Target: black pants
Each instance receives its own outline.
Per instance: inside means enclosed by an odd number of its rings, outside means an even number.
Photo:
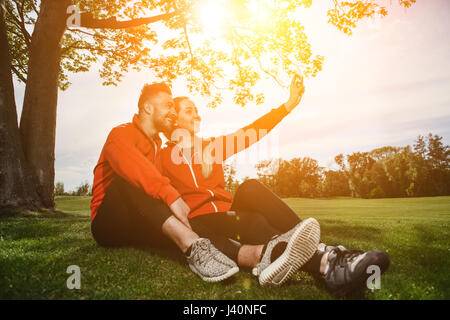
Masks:
[[[162,201],[151,197],[141,190],[133,186],[117,175],[107,188],[105,196],[91,225],[91,231],[96,242],[100,245],[106,247],[133,247],[152,248],[166,250],[174,252],[181,252],[176,246],[162,231],[162,225],[172,214],[170,208]],[[226,237],[215,234],[214,230],[210,230],[206,226],[194,222],[192,226],[193,230],[201,237],[208,238],[220,250],[224,253],[229,255],[231,259],[237,259],[237,253],[241,244],[232,241]]]
[[[243,244],[252,244],[254,245],[265,244],[275,235],[286,232],[298,224],[301,220],[294,211],[287,206],[282,200],[269,189],[256,180],[252,179],[241,184],[236,192],[230,211],[234,211],[235,215],[224,213],[216,213],[198,216],[191,219],[191,225],[193,229],[201,227],[213,232],[212,234],[236,240]],[[216,247],[231,258],[237,258],[237,253],[240,247],[218,244]]]
[[[231,209],[237,215],[229,215],[225,213],[217,213],[194,217],[190,222],[193,229],[200,237],[208,238],[221,251],[232,259],[237,261],[237,254],[242,244],[265,244],[276,234],[285,233],[301,220],[283,201],[267,188],[255,180],[248,180],[240,186],[235,196]],[[101,246],[110,247],[121,247],[125,246],[163,249],[179,252],[175,245],[162,231],[162,224],[173,214],[168,206],[162,201],[151,197],[141,190],[134,187],[117,175],[108,187],[104,198],[92,223],[91,228],[94,238]]]
[[[293,210],[282,200],[269,189],[256,180],[252,179],[241,184],[235,194],[230,211],[236,211],[236,216],[230,216],[225,213],[204,215],[191,219],[191,225],[195,221],[217,235],[225,236],[234,239],[238,239],[243,244],[266,244],[274,235],[278,235],[288,231],[297,225],[301,220]],[[323,253],[323,252],[316,251],[312,258],[300,269],[307,272],[317,277]],[[216,246],[220,250],[237,261],[237,254],[240,247],[224,246]]]
[[[136,247],[151,247],[166,248],[170,250],[177,250],[175,244],[163,234],[161,227],[165,220],[170,217],[172,213],[168,206],[161,200],[150,197],[143,191],[133,186],[120,177],[116,176],[106,190],[105,196],[91,225],[91,230],[94,238],[99,245],[106,247],[121,247],[125,246]]]

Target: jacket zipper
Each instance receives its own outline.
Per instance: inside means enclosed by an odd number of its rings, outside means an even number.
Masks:
[[[155,141],[152,140],[152,143],[153,141],[155,151],[154,152],[154,163],[156,164],[157,151],[158,151],[157,145]]]
[[[192,176],[194,181],[195,185],[197,188],[198,189],[199,187],[196,180],[195,175],[193,171],[192,165],[191,163],[187,161],[187,159],[182,151],[180,151],[185,161],[188,165]]]
[[[196,180],[192,165],[191,163],[187,161],[187,159],[182,151],[180,149],[180,151],[182,155],[184,160],[188,165],[196,187],[199,189],[199,187]],[[218,212],[218,209],[215,204],[214,204],[212,200],[210,203],[211,203],[215,210],[215,212]],[[212,197],[214,197],[214,193],[211,190],[207,189],[208,192],[210,192]]]

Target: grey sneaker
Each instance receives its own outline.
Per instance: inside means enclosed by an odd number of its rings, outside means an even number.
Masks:
[[[253,270],[253,274],[259,278],[259,282],[261,286],[270,285],[281,285],[286,281],[309,260],[317,249],[320,239],[320,226],[316,219],[312,218],[308,218],[287,232],[269,241],[260,262]],[[271,262],[272,251],[279,244],[286,245],[284,252],[275,260]]]
[[[237,273],[239,269],[236,263],[214,247],[210,240],[203,238],[199,238],[193,242],[190,255],[187,259],[190,269],[199,276],[206,282],[218,282],[226,279]]]

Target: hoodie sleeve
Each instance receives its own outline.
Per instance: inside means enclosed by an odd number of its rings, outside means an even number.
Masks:
[[[214,149],[218,150],[222,149],[223,161],[235,154],[241,152],[260,140],[267,134],[289,113],[283,103],[280,107],[272,109],[272,110],[256,120],[252,123],[230,134],[217,137],[211,139],[215,145]]]
[[[126,131],[126,128],[117,127],[110,132],[104,148],[105,158],[113,169],[113,171],[134,186],[142,190],[154,198],[160,199],[170,206],[180,195],[176,189],[170,184],[170,180],[166,177],[162,176],[154,164],[145,157],[132,143],[132,139]]]

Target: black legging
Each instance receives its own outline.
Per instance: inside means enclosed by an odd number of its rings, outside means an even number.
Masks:
[[[113,180],[107,188],[105,196],[91,225],[91,231],[96,242],[100,245],[106,247],[134,247],[153,248],[166,250],[174,252],[181,252],[175,245],[162,231],[162,225],[172,214],[171,210],[163,201],[151,197],[141,190],[133,186],[119,176],[115,176]],[[194,230],[200,237],[209,238],[214,245],[224,253],[228,255],[233,259],[237,259],[237,253],[241,245],[238,243],[231,241],[228,237],[222,236],[202,225],[194,222],[192,226]]]
[[[236,192],[230,211],[234,211],[235,215],[228,213],[221,212],[197,216],[191,219],[191,225],[195,231],[197,228],[204,227],[213,235],[217,235],[239,241],[242,244],[252,244],[254,245],[265,244],[275,235],[286,232],[298,224],[301,220],[281,199],[265,186],[256,180],[252,179],[241,184]],[[216,245],[216,247],[236,261],[239,247],[234,246],[230,246],[225,243]]]
[[[250,179],[241,184],[235,194],[232,205],[231,210],[242,210],[252,212],[256,212],[262,215],[272,227],[280,233],[286,232],[298,224],[301,220],[295,212],[282,200],[268,188],[256,180]]]
[[[275,235],[285,233],[297,225],[301,220],[293,210],[282,200],[268,188],[256,180],[252,179],[241,184],[235,194],[230,211],[235,211],[237,216],[231,216],[224,213],[203,215],[191,219],[191,225],[195,223],[207,228],[213,234],[238,240],[243,244],[265,244]],[[301,269],[314,275],[318,274],[323,253],[317,251],[313,256]],[[228,242],[221,244],[215,244],[220,250],[236,261],[240,246],[230,246]]]
[[[106,247],[120,247],[124,246],[135,247],[143,247],[166,248],[171,251],[176,249],[175,244],[163,234],[161,226],[172,214],[171,210],[163,201],[150,197],[143,191],[133,186],[120,177],[116,175],[106,190],[105,195],[94,219],[91,224],[91,230],[94,238],[99,245]]]

